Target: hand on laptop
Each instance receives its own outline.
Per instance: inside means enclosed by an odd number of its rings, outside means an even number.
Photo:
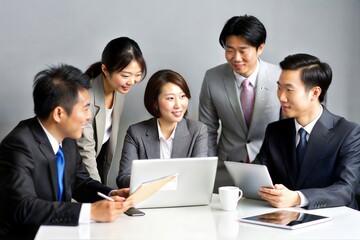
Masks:
[[[292,191],[285,187],[284,185],[280,184],[274,184],[274,189],[268,188],[260,188],[259,192],[258,193],[261,197],[263,199],[267,201],[273,206],[278,208],[287,207],[292,207],[300,204],[301,200],[299,195],[296,191]]]

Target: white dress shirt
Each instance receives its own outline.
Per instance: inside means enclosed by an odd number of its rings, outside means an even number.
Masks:
[[[177,124],[173,130],[171,135],[167,140],[162,134],[159,122],[159,120],[157,120],[158,131],[160,143],[160,158],[163,159],[167,159],[171,158],[171,156],[173,145],[173,141]]]
[[[103,144],[109,140],[111,134],[112,124],[112,116],[114,104],[114,102],[111,108],[111,109],[106,108],[105,111],[106,115],[105,122],[105,128],[103,140],[102,144]]]

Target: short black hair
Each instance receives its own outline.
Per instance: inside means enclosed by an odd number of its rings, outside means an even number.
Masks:
[[[332,79],[332,70],[329,64],[320,61],[317,57],[308,54],[300,53],[298,54],[290,55],[284,58],[284,60],[280,62],[280,66],[282,70],[300,70],[301,80],[304,84],[307,90],[313,87],[318,86],[321,88],[321,93],[319,97],[319,101],[323,102],[327,91],[331,83]]]
[[[219,42],[222,47],[225,48],[226,42],[227,37],[232,35],[245,37],[243,38],[257,49],[258,49],[261,44],[265,43],[267,34],[266,30],[264,26],[256,17],[249,15],[242,16],[235,16],[229,19],[224,26],[219,37]]]
[[[41,71],[35,75],[34,80],[33,91],[34,111],[38,118],[43,119],[47,119],[49,116],[52,110],[59,106],[63,107],[67,114],[71,114],[73,107],[78,102],[78,91],[82,89],[89,89],[91,86],[89,77],[76,67],[64,64],[62,64],[55,66],[51,66],[47,69]]]

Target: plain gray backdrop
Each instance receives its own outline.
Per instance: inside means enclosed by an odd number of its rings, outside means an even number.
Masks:
[[[327,98],[327,106],[329,110],[354,122],[360,123],[360,83],[358,79],[360,75],[360,0],[354,0],[225,0],[144,0],[140,1],[106,0],[0,0],[0,113],[0,141],[21,120],[33,116],[32,89],[33,78],[36,73],[50,65],[61,63],[71,64],[84,71],[92,63],[100,60],[102,50],[111,39],[121,36],[128,36],[138,42],[148,65],[148,76],[128,93],[121,121],[123,135],[130,124],[146,119],[150,117],[143,105],[143,94],[148,78],[157,70],[166,68],[178,71],[188,82],[192,94],[188,118],[198,119],[198,97],[205,70],[225,62],[224,52],[218,42],[218,37],[225,22],[232,16],[248,14],[256,16],[266,27],[268,34],[264,52],[261,56],[263,60],[277,64],[287,55],[301,52],[311,54],[330,64],[333,70],[333,80]],[[118,169],[118,161],[113,163],[109,178],[109,186],[115,186],[115,179]]]

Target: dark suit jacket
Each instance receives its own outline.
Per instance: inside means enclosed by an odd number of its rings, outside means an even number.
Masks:
[[[79,202],[93,202],[100,199],[95,192],[99,191],[108,194],[111,189],[90,178],[88,173],[83,164],[79,153],[77,147],[76,141],[71,139],[65,139],[62,144],[65,160],[64,187],[63,203],[56,202],[58,190],[57,179],[57,172],[55,156],[49,141],[46,135],[36,117],[21,122],[5,137],[0,146],[0,236],[7,234],[13,229],[19,230],[22,227],[37,226],[44,224],[53,225],[77,225],[81,207],[81,203],[70,203],[72,197]]]
[[[307,148],[302,164],[299,167],[296,160],[295,148],[295,123],[293,118],[279,121],[269,124],[266,130],[265,139],[260,151],[253,163],[267,165],[274,184],[282,184],[292,190],[300,190],[309,200],[309,209],[317,208],[341,206],[347,206],[357,209],[357,204],[355,198],[355,191],[359,182],[360,158],[360,129],[359,125],[350,122],[341,117],[332,114],[324,107],[323,113],[315,125],[309,137]]]
[[[157,118],[152,118],[150,119],[130,126],[125,136],[123,150],[119,170],[119,175],[117,178],[117,184],[119,188],[124,187],[129,187],[132,161],[136,159],[149,159],[160,158],[160,144],[157,123]],[[207,129],[206,125],[200,122],[186,119],[182,119],[177,125],[173,141],[173,147],[171,155],[172,158],[191,157],[206,157],[208,149],[207,146],[208,140]]]

